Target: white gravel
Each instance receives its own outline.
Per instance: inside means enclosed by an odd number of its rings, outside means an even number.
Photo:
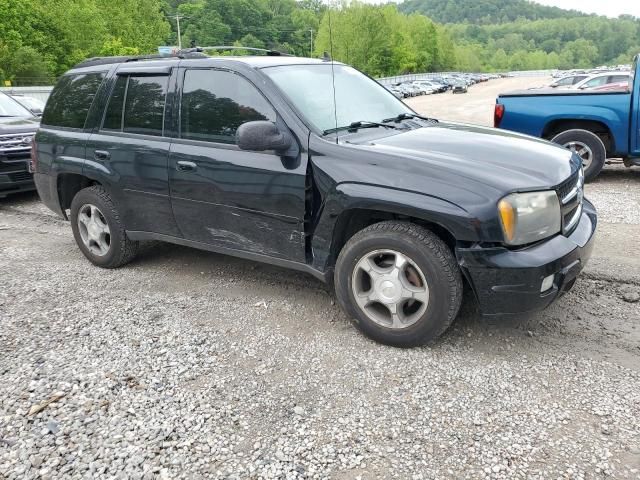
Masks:
[[[68,225],[39,212],[32,202],[19,200],[0,209],[0,452],[0,479],[108,478],[219,478],[454,479],[640,478],[639,303],[633,303],[638,287],[584,279],[558,306],[529,320],[483,322],[468,308],[448,335],[434,347],[400,350],[374,344],[355,332],[320,283],[304,275],[179,247],[151,244],[134,264],[114,272],[91,267],[76,249]]]

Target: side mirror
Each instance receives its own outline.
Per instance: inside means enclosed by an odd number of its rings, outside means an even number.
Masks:
[[[292,143],[291,137],[288,133],[282,132],[279,129],[273,122],[267,121],[250,121],[239,126],[236,132],[236,142],[239,148],[243,150],[260,151],[273,150],[277,152],[285,152],[291,147]]]

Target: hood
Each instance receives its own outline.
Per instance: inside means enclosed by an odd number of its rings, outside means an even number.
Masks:
[[[479,182],[500,192],[547,189],[558,185],[579,168],[579,161],[570,151],[540,139],[499,129],[462,124],[441,122],[431,126],[409,130],[379,138],[356,136],[340,139],[359,149],[364,149],[397,159],[392,166],[399,174],[402,168],[413,175],[420,174],[433,178],[442,177],[442,173],[449,172],[461,182],[468,184]]]
[[[39,118],[35,117],[0,117],[0,135],[11,134],[17,134],[34,132],[39,128],[40,122]]]

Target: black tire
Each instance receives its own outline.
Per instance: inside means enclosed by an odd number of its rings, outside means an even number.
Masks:
[[[457,315],[462,301],[463,288],[461,275],[456,259],[443,241],[432,232],[422,227],[406,222],[386,221],[369,226],[357,233],[346,243],[337,260],[334,278],[335,293],[341,307],[351,316],[356,327],[367,336],[381,343],[398,347],[412,347],[432,342],[442,335],[451,324]],[[352,287],[353,272],[362,257],[378,249],[393,249],[410,258],[423,273],[428,287],[429,299],[424,312],[415,323],[404,328],[388,328],[370,319],[358,305],[355,299]]]
[[[565,146],[572,142],[578,142],[587,146],[592,151],[592,159],[590,165],[584,170],[585,181],[588,182],[596,178],[604,167],[607,155],[605,146],[602,140],[594,133],[583,129],[571,129],[560,133],[553,137],[551,141],[560,145]]]
[[[72,200],[70,211],[70,219],[74,237],[78,246],[87,259],[95,265],[104,268],[117,268],[129,262],[136,256],[139,245],[137,241],[133,241],[128,238],[119,212],[107,191],[101,185],[94,185],[78,192]],[[80,234],[78,222],[78,216],[82,207],[89,204],[96,206],[100,211],[109,228],[110,234],[110,244],[107,253],[101,256],[94,254],[85,244]]]

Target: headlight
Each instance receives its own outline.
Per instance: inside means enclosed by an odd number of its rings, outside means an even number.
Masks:
[[[534,242],[543,239],[560,232],[561,226],[561,217],[559,200],[555,191],[543,191],[541,192],[517,193],[508,195],[498,203],[498,210],[506,243],[510,245],[520,245]]]

